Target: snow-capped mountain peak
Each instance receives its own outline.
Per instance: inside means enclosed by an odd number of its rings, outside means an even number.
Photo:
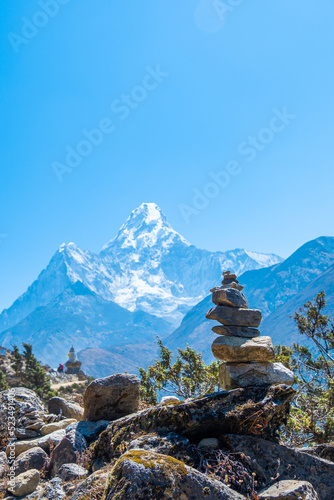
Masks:
[[[187,246],[191,245],[183,237],[172,228],[159,206],[154,203],[142,203],[139,207],[132,211],[129,217],[121,227],[116,237],[113,239],[102,248],[102,253],[107,253],[116,247],[119,249],[132,249],[141,250],[154,247],[158,245],[162,248],[167,248],[177,240]]]

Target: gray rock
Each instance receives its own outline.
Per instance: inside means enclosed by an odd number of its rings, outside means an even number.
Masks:
[[[20,440],[25,440],[29,439],[36,438],[39,436],[39,433],[33,430],[31,430],[24,428],[20,428],[15,430],[15,437]]]
[[[87,451],[87,446],[86,442],[84,438],[79,432],[75,430],[70,430],[65,436],[62,440],[53,450],[51,454],[51,473],[53,477],[57,475],[59,470],[62,465],[70,463],[77,463],[83,453]]]
[[[65,436],[67,432],[63,429],[60,430],[56,431],[44,436],[37,440],[37,445],[49,454],[52,450],[54,448],[60,443]]]
[[[16,474],[20,474],[28,470],[35,469],[39,471],[48,466],[49,462],[49,458],[45,451],[39,447],[35,447],[20,454],[14,463],[15,470]]]
[[[252,309],[246,309],[223,306],[216,306],[208,311],[205,318],[215,320],[222,324],[226,326],[244,326],[249,327],[256,328],[261,324],[262,314],[260,310]]]
[[[45,486],[42,496],[38,497],[38,500],[60,500],[66,497],[66,495],[61,483],[62,483],[61,479],[57,477],[49,481]]]
[[[163,405],[176,403],[180,402],[180,399],[178,397],[174,396],[163,396],[159,404],[163,404]]]
[[[212,329],[212,331],[217,334],[220,335],[232,336],[244,338],[254,338],[259,336],[260,335],[260,331],[258,329],[245,327],[216,325]]]
[[[71,424],[77,422],[76,419],[65,419],[58,422],[54,422],[49,424],[44,425],[41,429],[41,435],[44,436],[65,428],[69,426]]]
[[[286,480],[288,481],[280,481],[276,483],[260,493],[258,496],[258,500],[299,500],[297,499],[306,500],[319,500],[319,497],[310,482],[304,481]]]
[[[240,308],[248,309],[248,303],[246,297],[241,292],[234,288],[230,288],[220,287],[215,290],[212,294],[212,302],[219,306],[226,306]]]
[[[277,439],[277,432],[289,412],[289,403],[295,395],[295,390],[286,386],[256,387],[222,392],[181,402],[177,405],[159,406],[149,408],[110,423],[107,429],[102,433],[93,449],[93,460],[100,458],[108,464],[131,441],[143,434],[175,432],[188,438],[218,436],[222,433],[237,433],[248,434],[254,423],[254,415],[261,411],[262,418],[268,423],[260,428],[260,435],[267,439]]]
[[[311,455],[319,457],[332,462],[334,463],[334,444],[332,441],[332,443],[317,445],[313,447],[309,447],[297,448],[299,452],[307,453]]]
[[[110,422],[111,421],[101,420],[96,422],[82,421],[70,424],[64,431],[68,432],[73,429],[79,431],[87,441],[89,443],[96,440],[99,435],[106,429]]]
[[[264,440],[258,437],[234,435],[221,435],[220,440],[225,450],[235,453],[243,453],[250,458],[250,467],[257,475],[265,486],[271,486],[275,481],[274,476],[280,478],[280,480],[291,480],[306,481],[310,482],[317,493],[320,500],[333,500],[334,496],[334,464],[330,462],[284,446]]]
[[[136,375],[126,374],[118,374],[108,377],[94,380],[88,386],[84,394],[84,420],[92,421],[107,420],[115,420],[137,411],[139,406],[139,396],[140,380]]]
[[[249,339],[238,337],[220,336],[213,341],[212,348],[212,352],[215,357],[220,360],[236,363],[242,363],[255,361],[258,362],[265,362],[274,360],[274,349],[271,338],[266,336]]]
[[[28,495],[36,490],[40,480],[40,475],[38,470],[33,469],[19,475],[14,478],[13,485],[8,486],[8,491],[12,493],[15,497],[20,497]]]
[[[0,452],[0,477],[1,479],[4,475],[7,467],[7,456],[5,452]]]
[[[105,495],[105,500],[111,500],[117,497],[118,500],[155,500],[159,498],[168,498],[178,500],[192,499],[220,500],[245,500],[245,497],[235,492],[220,482],[210,478],[194,469],[171,457],[148,451],[140,450],[133,450],[124,454],[114,467],[108,480]]]
[[[72,463],[68,464],[65,464],[61,466],[59,470],[57,475],[64,481],[66,482],[71,481],[82,479],[82,480],[86,478],[88,474],[88,471],[82,467],[76,464]]]
[[[79,484],[72,493],[70,500],[74,500],[97,499],[105,499],[104,494],[106,482],[111,469],[110,465],[104,468],[96,471]]]
[[[75,403],[71,402],[59,397],[52,397],[48,402],[48,409],[49,413],[55,414],[59,414],[61,413],[64,417],[69,418],[74,418],[79,421],[83,419],[83,415],[84,411],[82,407]]]
[[[228,390],[235,389],[239,387],[246,387],[283,384],[290,385],[294,384],[294,376],[293,372],[280,363],[224,363],[220,366],[219,381],[222,390]]]

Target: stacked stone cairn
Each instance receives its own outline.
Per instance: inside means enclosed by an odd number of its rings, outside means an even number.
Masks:
[[[220,324],[212,328],[213,332],[220,336],[212,343],[212,354],[218,359],[224,361],[220,368],[219,381],[222,390],[228,390],[243,387],[284,384],[292,385],[294,381],[294,374],[281,363],[274,363],[274,349],[271,338],[267,336],[260,336],[259,326],[262,319],[261,310],[249,309],[247,300],[242,291],[244,287],[240,285],[236,275],[227,270],[223,275],[222,287],[212,288],[212,300],[216,307],[210,309],[206,315],[207,319],[217,320]]]

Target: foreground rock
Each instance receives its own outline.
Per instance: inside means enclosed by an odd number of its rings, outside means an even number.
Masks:
[[[92,421],[105,420],[115,420],[129,414],[136,412],[139,406],[139,396],[140,380],[137,376],[129,374],[117,374],[109,377],[94,380],[87,388],[84,395],[84,420]]]
[[[2,478],[5,473],[7,466],[7,456],[5,452],[0,452],[0,479]]]
[[[264,491],[262,491],[258,497],[259,500],[295,500],[299,499],[304,500],[318,500],[319,498],[313,487],[309,482],[303,481],[280,481],[276,483]]]
[[[58,472],[62,465],[72,463],[76,463],[87,450],[87,445],[85,440],[81,434],[74,430],[70,430],[65,436],[62,440],[51,453],[51,472],[52,476],[56,476]]]
[[[225,500],[245,500],[245,497],[235,492],[220,482],[212,479],[194,469],[187,466],[182,462],[170,457],[149,451],[133,450],[124,454],[116,464],[109,477],[105,494],[105,500],[112,500],[116,498],[120,500],[153,500],[166,498],[178,500],[188,499]]]
[[[212,299],[213,303],[219,306],[227,306],[239,308],[243,308],[248,309],[248,303],[246,298],[244,294],[234,288],[217,287],[212,294]]]
[[[8,487],[8,491],[12,493],[17,497],[21,497],[29,494],[35,491],[38,485],[40,480],[40,476],[39,471],[33,469],[16,476],[14,481],[14,485]]]
[[[44,436],[65,428],[76,421],[75,419],[65,419],[58,422],[51,423],[43,426],[40,431],[42,436]]]
[[[207,319],[215,320],[224,325],[229,326],[243,326],[247,327],[256,328],[261,324],[262,314],[260,310],[251,309],[247,309],[237,308],[225,306],[217,306],[214,308],[210,309],[206,315]]]
[[[71,463],[69,464],[65,464],[61,466],[59,470],[57,475],[64,481],[66,482],[68,481],[72,481],[80,479],[82,480],[86,478],[88,474],[88,471],[82,467],[76,464]]]
[[[229,362],[237,363],[250,362],[266,362],[274,360],[274,348],[270,337],[266,336],[250,339],[246,339],[238,337],[220,336],[212,343],[212,350],[213,354],[217,359]]]
[[[211,436],[218,436],[223,433],[248,434],[253,427],[255,422],[261,424],[259,435],[270,440],[276,440],[278,430],[287,417],[289,410],[289,403],[295,394],[295,390],[287,386],[275,386],[241,389],[219,393],[186,401],[175,405],[153,407],[110,423],[108,427],[100,436],[94,449],[93,459],[101,458],[106,462],[120,455],[125,445],[143,433],[167,432],[174,432],[186,437],[194,437],[198,440]]]
[[[82,407],[75,403],[71,402],[59,397],[52,397],[48,402],[48,409],[49,413],[54,414],[61,414],[67,418],[73,418],[79,421],[83,419],[83,415],[84,411]]]
[[[269,486],[275,482],[275,477],[285,481],[297,480],[310,482],[315,490],[320,500],[333,500],[334,496],[334,463],[301,452],[275,443],[269,442],[258,437],[248,436],[229,435],[219,437],[225,450],[229,452],[236,453],[240,452],[250,457],[252,470],[256,473],[262,484]]]
[[[96,440],[99,435],[106,429],[110,422],[111,421],[101,420],[100,421],[94,422],[82,421],[70,424],[66,429],[66,432],[69,432],[71,430],[75,430],[79,432],[86,440],[89,443]]]
[[[15,460],[14,465],[16,474],[20,474],[28,470],[33,469],[40,471],[44,468],[46,468],[49,462],[49,458],[45,451],[39,447],[35,447],[19,455],[19,457]]]
[[[239,387],[243,387],[269,385],[280,384],[292,385],[294,382],[294,376],[293,372],[280,363],[225,363],[220,366],[219,379],[220,386],[224,390],[230,390]]]

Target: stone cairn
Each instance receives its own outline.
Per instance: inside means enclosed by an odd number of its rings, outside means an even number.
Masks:
[[[258,328],[262,319],[261,310],[249,309],[247,300],[242,291],[244,287],[240,285],[236,275],[227,270],[223,275],[222,287],[212,288],[212,300],[216,307],[210,309],[206,315],[207,319],[217,320],[220,324],[212,328],[213,332],[220,336],[212,343],[212,354],[218,359],[224,361],[220,368],[219,381],[222,390],[229,390],[244,387],[283,384],[292,385],[294,381],[294,374],[281,363],[274,363],[274,349],[271,338],[267,336],[260,337],[260,332]]]

